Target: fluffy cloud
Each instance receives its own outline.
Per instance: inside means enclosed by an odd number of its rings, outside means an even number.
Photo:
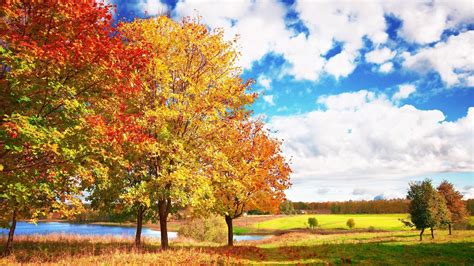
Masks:
[[[445,42],[441,42],[432,47],[428,47],[421,50],[414,54],[405,53],[404,56],[405,60],[404,65],[409,68],[413,69],[420,72],[426,72],[426,70],[434,70],[438,72],[445,83],[449,86],[460,84],[465,84],[469,85],[474,71],[474,62],[473,58],[474,50],[474,31],[467,31],[456,36],[452,36]]]
[[[404,84],[399,86],[399,91],[395,93],[392,97],[392,99],[396,101],[399,100],[407,98],[413,93],[416,92],[416,88],[414,85],[408,84]]]
[[[421,45],[440,41],[444,30],[455,29],[470,23],[474,23],[474,10],[470,1],[416,2],[382,1],[364,2],[363,6],[360,2],[342,1],[321,1],[297,0],[290,7],[277,0],[255,1],[251,0],[217,1],[179,0],[172,14],[177,18],[188,16],[195,17],[201,14],[203,22],[214,28],[224,28],[227,39],[231,39],[236,35],[240,36],[239,44],[242,54],[239,63],[243,68],[249,69],[255,61],[262,59],[266,54],[273,53],[283,56],[287,63],[281,70],[283,74],[292,75],[295,79],[316,81],[325,73],[334,76],[336,79],[350,75],[361,61],[359,58],[367,40],[375,47],[381,47],[388,42],[386,15],[395,16],[403,22],[398,35],[410,42]],[[468,74],[457,75],[457,63],[460,59],[460,52],[464,56],[473,49],[459,49],[450,62],[450,66],[443,67],[434,61],[439,61],[426,54],[431,48],[426,48],[414,55],[406,55],[406,67],[419,70],[428,65],[432,69],[439,72],[445,82],[450,85],[455,84],[461,79],[466,80],[466,84],[474,83]],[[365,55],[366,61],[380,65],[378,70],[384,74],[393,71],[393,63],[389,62],[397,54],[386,47],[374,50]],[[140,6],[151,14],[164,6],[157,0],[140,0]],[[325,56],[336,44],[341,46],[341,52],[329,58]],[[288,26],[297,24],[305,28],[309,32],[299,32]],[[298,15],[290,20],[287,15],[293,11]],[[454,45],[440,42],[439,47]]]
[[[270,86],[271,84],[271,80],[272,82],[271,78],[267,77],[268,76],[261,75],[257,80],[258,83],[263,87],[268,90],[272,89],[271,88]]]
[[[393,69],[393,63],[391,62],[387,62],[383,64],[379,67],[379,71],[383,73],[388,73],[392,71]]]
[[[325,66],[324,69],[325,69],[327,73],[332,74],[337,80],[341,77],[346,77],[351,73],[352,73],[356,66],[355,62],[354,62],[357,55],[352,53],[352,54],[345,51],[344,51],[340,53],[331,58]]]
[[[474,172],[474,143],[473,138],[474,108],[469,108],[467,116],[454,122],[445,121],[445,115],[439,110],[420,110],[410,105],[399,106],[383,94],[377,94],[363,90],[358,92],[320,97],[317,102],[325,108],[299,115],[272,117],[268,126],[277,132],[277,137],[283,139],[283,151],[288,158],[292,158],[293,176],[295,190],[302,195],[293,195],[294,198],[303,197],[315,199],[309,195],[302,196],[305,187],[332,184],[340,194],[350,195],[354,186],[376,190],[379,185],[387,186],[387,192],[397,196],[403,196],[408,177],[441,172]],[[366,183],[357,183],[363,180]]]
[[[391,60],[396,56],[396,52],[389,49],[389,48],[385,47],[383,48],[375,49],[365,54],[365,58],[366,62],[372,63],[380,65],[377,70],[381,72],[382,73],[388,73],[392,71],[393,67],[393,63],[388,61]]]
[[[439,41],[443,32],[447,29],[454,28],[460,24],[468,24],[474,22],[474,11],[471,1],[435,1],[431,2],[413,1],[406,1],[402,3],[398,1],[387,1],[384,3],[386,12],[395,15],[404,22],[400,31],[402,37],[409,41],[421,44],[426,44]]]
[[[163,4],[160,0],[139,0],[137,4],[137,7],[141,10],[148,15],[154,16],[158,15],[165,14],[168,9],[167,5]]]
[[[393,51],[386,47],[383,48],[374,50],[364,55],[367,62],[378,64],[381,64],[390,60],[397,54]]]
[[[177,17],[201,15],[203,22],[214,28],[225,28],[226,39],[231,39],[236,35],[240,36],[239,44],[243,52],[240,61],[240,65],[245,68],[250,68],[253,62],[262,58],[265,54],[277,50],[276,45],[281,42],[287,42],[287,40],[293,33],[287,29],[285,22],[286,10],[284,4],[276,0],[258,1],[247,0],[225,1],[213,1],[185,0],[177,3],[175,13]]]
[[[306,76],[318,77],[323,70],[337,78],[347,76],[355,69],[360,50],[364,45],[364,38],[367,38],[375,44],[380,44],[386,42],[388,36],[385,32],[386,26],[382,7],[377,3],[365,3],[361,5],[355,2],[343,1],[303,1],[296,1],[294,8],[299,14],[300,18],[309,31],[309,36],[306,41],[310,44],[307,50],[306,56],[295,62],[300,64],[307,65],[316,62],[319,67],[307,70]],[[342,51],[326,62],[320,57],[327,53],[333,46],[334,42],[342,43]]]
[[[470,186],[472,187],[466,187],[463,189],[459,191],[463,194],[463,195],[465,199],[474,198],[474,187]]]
[[[275,0],[258,1],[246,0],[226,2],[215,2],[191,0],[182,0],[176,5],[175,12],[176,17],[189,16],[195,16],[197,11],[203,18],[204,22],[213,27],[223,27],[229,39],[238,33],[240,37],[240,45],[243,52],[240,61],[240,65],[245,68],[251,67],[252,62],[260,59],[269,52],[283,55],[289,65],[284,71],[298,79],[317,80],[324,71],[338,78],[349,75],[355,68],[359,51],[364,45],[363,38],[367,37],[376,44],[384,43],[387,39],[383,9],[377,3],[362,5],[339,2],[327,2],[297,1],[294,5],[294,9],[299,13],[299,17],[311,33],[307,36],[303,33],[296,32],[288,28],[286,18],[288,10],[284,4]],[[334,42],[343,43],[343,52],[327,60],[323,57],[333,46]]]
[[[271,106],[274,106],[275,105],[274,100],[274,96],[272,95],[265,95],[261,98],[263,98],[263,100]]]

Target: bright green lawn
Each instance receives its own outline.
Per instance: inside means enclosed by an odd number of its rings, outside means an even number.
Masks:
[[[409,228],[404,227],[402,223],[398,219],[403,218],[407,218],[409,214],[332,214],[317,214],[315,215],[300,215],[278,218],[254,224],[253,227],[259,229],[282,230],[307,228],[307,221],[309,217],[314,217],[318,220],[319,228],[324,229],[334,229],[343,228],[348,229],[346,223],[348,219],[353,218],[355,222],[355,228],[365,229],[371,226],[376,229],[387,230],[408,230]]]

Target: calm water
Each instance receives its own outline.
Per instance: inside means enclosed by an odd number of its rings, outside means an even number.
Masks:
[[[15,232],[15,235],[32,235],[37,234],[44,235],[57,233],[64,234],[89,235],[101,235],[124,236],[135,236],[135,227],[117,226],[109,226],[89,224],[75,224],[60,222],[40,222],[35,225],[35,224],[24,222],[18,222]],[[148,228],[142,228],[142,236],[149,237],[155,237],[159,238],[161,236],[160,231],[153,230]],[[263,238],[266,236],[244,235],[234,235],[234,239],[238,241],[249,240],[258,240]],[[168,232],[169,240],[177,237],[177,232]],[[0,229],[0,234],[8,234],[8,229]]]

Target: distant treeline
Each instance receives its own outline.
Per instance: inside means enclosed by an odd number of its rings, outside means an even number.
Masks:
[[[474,215],[474,199],[470,199],[466,200],[466,206],[468,210],[468,211],[471,216]]]
[[[377,214],[400,213],[408,213],[408,209],[410,201],[406,199],[392,199],[388,200],[349,201],[339,202],[296,202],[286,201],[281,204],[280,209],[282,214],[313,213],[342,214]],[[466,204],[470,215],[474,215],[474,199],[467,199]]]
[[[359,201],[331,202],[292,202],[294,210],[298,212],[317,213],[348,214],[365,214],[394,213],[404,213],[408,212],[409,201],[405,199],[392,199],[390,200],[381,200]]]

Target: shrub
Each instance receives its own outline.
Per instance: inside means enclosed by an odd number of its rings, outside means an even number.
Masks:
[[[227,239],[227,227],[225,222],[223,218],[214,216],[213,217],[194,219],[185,221],[178,231],[178,235],[194,239],[198,241],[207,242],[224,243]]]
[[[312,229],[313,229],[318,226],[318,220],[316,218],[312,217],[308,218],[308,224],[311,230]]]
[[[369,232],[374,232],[375,231],[375,227],[373,226],[369,226],[368,229]]]
[[[353,218],[351,218],[347,220],[346,224],[350,229],[354,228],[355,224],[355,222]]]

